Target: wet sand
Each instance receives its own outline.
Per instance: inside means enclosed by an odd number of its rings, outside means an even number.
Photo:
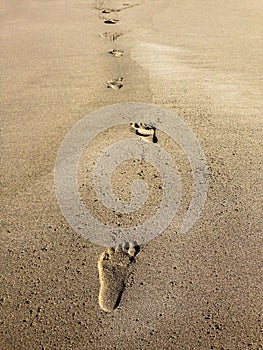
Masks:
[[[130,1],[132,7],[110,13],[101,13],[103,9],[119,9],[124,6],[121,1],[76,1],[2,0],[0,4],[1,76],[2,209],[0,302],[1,308],[0,349],[243,349],[261,349],[263,344],[262,325],[262,190],[261,186],[262,120],[262,3],[258,1],[200,1]],[[207,200],[200,218],[187,234],[179,233],[177,219],[161,235],[141,246],[119,305],[113,312],[106,313],[99,307],[98,298],[100,286],[97,262],[104,248],[86,240],[71,229],[60,212],[54,189],[54,169],[57,152],[63,139],[72,126],[84,116],[102,107],[121,102],[145,102],[159,105],[172,111],[182,118],[197,136],[206,155],[210,171],[210,182]],[[122,77],[122,87],[112,88],[108,83]],[[190,195],[188,174],[181,172],[186,185],[186,197]],[[114,49],[123,51],[121,58],[107,52]],[[182,170],[188,168],[182,155],[178,155]],[[103,22],[115,19],[115,25]]]

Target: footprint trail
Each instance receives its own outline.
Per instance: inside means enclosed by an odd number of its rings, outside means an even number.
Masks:
[[[107,248],[101,255],[98,261],[98,268],[100,283],[99,300],[99,304],[102,309],[107,312],[111,312],[119,305],[123,291],[124,291],[127,279],[130,273],[132,264],[135,262],[135,257],[138,253],[140,249],[136,242],[132,243],[126,243],[123,247],[119,246],[115,248]],[[121,7],[114,8],[105,6],[106,2],[104,1],[98,1],[98,5],[96,8],[102,13],[99,17],[105,25],[114,25],[119,24],[120,21],[116,13],[140,5],[136,4],[122,3]],[[141,123],[132,123],[132,129],[137,135],[145,140],[153,142],[157,142],[156,129],[152,126]],[[124,32],[118,31],[109,31],[101,33],[100,37],[108,39],[112,42],[116,42],[119,37],[130,31],[128,30]],[[123,77],[118,77],[108,81],[106,87],[115,90],[120,90],[123,86]],[[124,55],[124,51],[116,47],[108,51],[108,54],[114,57],[119,58]]]

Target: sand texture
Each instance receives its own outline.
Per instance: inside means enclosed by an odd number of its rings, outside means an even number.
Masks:
[[[263,349],[262,282],[263,251],[262,202],[263,26],[263,3],[259,0],[187,0],[132,0],[128,2],[117,0],[0,0],[0,16],[1,176],[1,221],[0,350],[29,349],[81,349],[250,350]],[[126,137],[157,144],[170,152],[181,176],[183,194],[177,216],[163,233],[137,248],[135,243],[110,249],[90,242],[73,230],[62,215],[54,190],[54,171],[58,150],[67,132],[84,116],[103,107],[123,102],[142,102],[156,105],[174,112],[189,126],[198,139],[206,156],[210,175],[207,199],[200,218],[187,233],[181,234],[179,228],[188,206],[192,191],[191,167],[183,151],[162,132],[133,119],[133,124],[113,127],[94,138],[81,157],[78,177],[79,191],[87,208],[104,223],[124,227],[142,222],[153,215],[162,198],[162,184],[159,173],[147,162],[126,161],[112,177],[113,191],[123,200],[130,199],[130,184],[133,179],[143,179],[149,183],[149,195],[144,207],[138,209],[134,215],[114,215],[97,200],[91,181],[91,171],[99,153],[105,147]]]

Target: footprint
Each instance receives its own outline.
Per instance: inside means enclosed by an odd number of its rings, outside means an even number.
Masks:
[[[112,55],[113,55],[113,56],[118,58],[123,56],[124,52],[122,50],[114,49],[112,51],[111,49],[108,53]]]
[[[115,24],[119,22],[119,20],[115,19],[105,19],[104,22],[106,24]]]
[[[135,261],[135,257],[139,251],[139,247],[136,242],[129,244],[125,244],[123,247],[119,246],[114,249],[113,248],[109,248],[104,251],[100,257],[98,263],[98,267],[100,283],[99,304],[102,309],[107,312],[113,311],[118,305],[125,287],[126,282],[129,275],[130,269],[131,264]]]
[[[121,32],[105,32],[99,35],[104,38],[108,38],[113,42],[117,41],[117,39],[121,36],[125,34]]]
[[[154,142],[152,143],[157,143],[158,141],[156,134],[156,128],[153,126],[149,124],[145,124],[141,122],[135,123],[137,122],[132,122],[134,123],[130,123],[131,127],[131,131],[135,132],[135,134],[139,136],[144,139],[144,140]]]
[[[105,38],[110,38],[112,34],[113,35],[115,33],[109,32],[103,32],[105,33],[101,33],[100,36],[100,37]]]
[[[135,5],[127,4],[123,4],[123,7],[121,8],[106,8],[102,9],[102,13],[105,14],[111,13],[114,12],[119,12],[123,10],[131,8],[140,5],[138,4],[133,4]]]
[[[104,14],[107,14],[113,12],[117,12],[113,9],[106,9],[102,10],[103,15]]]
[[[124,35],[124,33],[120,32],[118,33],[113,33],[110,38],[111,38],[111,42],[112,40],[113,42],[117,40],[120,36]]]
[[[121,89],[123,86],[123,78],[121,77],[119,77],[113,80],[108,81],[107,83],[107,87],[110,88],[115,89],[113,90]]]

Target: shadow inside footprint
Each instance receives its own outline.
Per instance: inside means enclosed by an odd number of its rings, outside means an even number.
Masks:
[[[102,309],[107,312],[113,311],[119,304],[121,299],[122,294],[124,290],[127,278],[129,275],[129,269],[139,251],[139,247],[136,243],[126,244],[123,247],[119,246],[115,248],[109,248],[104,251],[100,257],[98,263],[98,268],[100,281],[99,304]]]

